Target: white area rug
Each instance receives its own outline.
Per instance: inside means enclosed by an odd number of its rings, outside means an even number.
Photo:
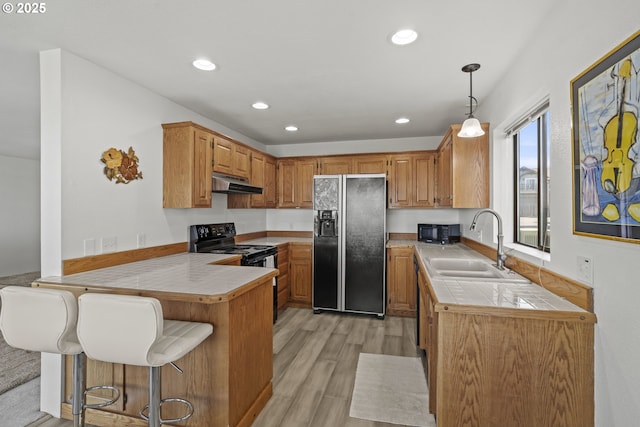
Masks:
[[[435,419],[428,411],[428,390],[422,364],[420,358],[361,353],[359,357],[350,411],[350,416],[356,418],[411,426],[436,427]]]

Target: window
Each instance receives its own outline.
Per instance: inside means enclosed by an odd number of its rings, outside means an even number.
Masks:
[[[515,166],[514,176],[517,180],[514,186],[515,190],[515,230],[514,241],[518,243],[546,251],[550,251],[550,217],[549,194],[550,176],[549,121],[548,102],[539,107],[534,115],[530,115],[518,125],[514,126],[512,131],[514,144]]]

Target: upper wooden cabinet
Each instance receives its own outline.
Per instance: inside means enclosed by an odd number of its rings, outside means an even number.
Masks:
[[[317,173],[323,175],[351,174],[352,172],[353,157],[349,156],[342,156],[338,157],[323,157],[318,160],[319,165]]]
[[[283,159],[277,161],[278,205],[279,208],[311,208],[313,204],[313,177],[316,173],[317,169],[317,163],[315,159]]]
[[[246,179],[250,179],[250,150],[246,147],[240,145],[220,136],[215,136],[214,140],[213,161],[213,171],[225,175],[238,177]]]
[[[227,208],[275,208],[277,203],[276,194],[276,159],[259,151],[250,150],[249,159],[250,157],[250,177],[249,181],[252,185],[260,187],[264,190],[262,194],[229,194],[227,197]]]
[[[489,206],[489,123],[482,123],[482,127],[485,132],[483,136],[472,138],[461,138],[456,135],[462,126],[458,124],[451,126],[445,135],[438,149],[436,196],[436,202],[439,207],[468,208],[483,208]]]
[[[266,208],[275,208],[277,205],[277,163],[275,158],[270,156],[265,155],[264,174],[264,181],[263,194]]]
[[[392,155],[389,158],[389,171],[388,175],[389,179],[388,194],[389,195],[388,206],[392,208],[425,207],[433,207],[435,203],[435,155],[431,152],[425,152],[421,153],[415,153]]]
[[[372,174],[383,173],[387,174],[389,160],[389,156],[377,154],[375,155],[359,155],[354,157],[353,164],[353,173],[358,174]]]
[[[198,207],[211,208],[212,178],[212,158],[214,134],[204,128],[191,122],[163,124],[163,208],[191,208]]]

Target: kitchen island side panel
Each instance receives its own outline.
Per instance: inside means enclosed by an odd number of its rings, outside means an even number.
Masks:
[[[468,426],[502,427],[508,425],[546,427],[588,427],[594,425],[594,376],[593,345],[594,323],[587,321],[520,318],[447,312],[446,307],[438,316],[437,418],[439,427]]]

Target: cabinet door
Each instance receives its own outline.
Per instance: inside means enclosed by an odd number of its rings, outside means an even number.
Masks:
[[[278,264],[277,266],[279,273],[277,280],[278,288],[278,309],[280,309],[288,303],[290,294],[289,277],[289,243],[286,244],[278,245]]]
[[[417,207],[433,207],[435,203],[435,157],[433,153],[425,153],[424,155],[420,154],[415,157],[413,165],[413,195],[412,206]]]
[[[212,135],[196,128],[195,132],[194,169],[193,190],[195,207],[211,207],[212,197],[212,181],[211,177],[212,169],[211,159],[212,141]]]
[[[215,137],[214,142],[213,163],[214,161],[213,171],[219,173],[227,175],[233,175],[233,143],[230,141],[219,137]]]
[[[316,173],[316,160],[299,160],[297,162],[295,183],[297,200],[296,207],[305,208],[312,208],[313,204],[313,177]]]
[[[297,200],[296,195],[296,162],[293,160],[283,160],[277,162],[278,184],[278,207],[283,208],[295,208]]]
[[[413,192],[413,164],[411,155],[405,155],[403,156],[392,156],[390,160],[391,166],[390,170],[388,195],[389,193],[388,207],[408,207],[412,206]]]
[[[437,197],[436,197],[438,206],[444,207],[448,207],[452,206],[452,192],[451,188],[452,180],[452,141],[450,137],[444,144],[438,152],[437,169]]]
[[[437,376],[438,354],[438,315],[435,309],[435,303],[430,293],[427,291],[427,301],[426,305],[427,313],[427,320],[428,324],[427,329],[427,369],[428,371],[427,378],[429,390],[429,409],[430,413],[436,413],[437,405]]]
[[[406,248],[389,248],[387,253],[388,271],[388,299],[387,314],[404,316],[415,317],[416,313],[416,278],[413,260],[413,248],[410,247]]]
[[[276,160],[271,157],[265,156],[264,169],[264,181],[263,194],[266,208],[275,208],[277,205],[277,191]]]
[[[452,208],[481,208],[489,206],[489,143],[488,139],[489,131],[489,123],[482,123],[481,125],[486,134],[475,138],[462,138],[456,137],[461,125],[451,125],[452,132],[451,171],[450,193],[452,198]]]
[[[364,174],[387,173],[388,157],[385,155],[365,155],[363,156],[355,156],[353,162],[353,173],[358,174]]]
[[[428,343],[427,339],[429,323],[428,318],[428,312],[427,307],[428,299],[426,285],[425,280],[420,272],[418,275],[419,299],[419,312],[420,316],[417,320],[419,323],[419,328],[418,347],[426,351],[428,347],[427,343]]]
[[[317,173],[324,175],[351,174],[352,169],[352,157],[328,157],[320,159],[320,169]]]
[[[265,200],[265,157],[260,153],[254,151],[251,155],[251,175],[250,180],[251,184],[263,188],[263,194],[251,194],[251,208],[260,208],[266,206]]]
[[[233,144],[232,149],[232,175],[238,177],[246,179],[251,179],[251,159],[250,150],[243,146],[237,144]]]
[[[291,301],[299,303],[305,306],[311,306],[312,296],[312,248],[310,244],[297,244],[291,243],[289,252],[290,260],[290,267],[289,271],[290,283],[290,293]]]

